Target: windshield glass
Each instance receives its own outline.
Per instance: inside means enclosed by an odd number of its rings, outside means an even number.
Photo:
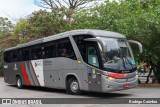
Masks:
[[[135,63],[131,49],[127,41],[125,40],[127,39],[123,39],[109,38],[99,38],[102,40],[103,44],[103,46],[104,50],[102,51],[101,52],[103,64],[106,69],[110,69],[115,71],[118,72],[122,70],[127,70],[135,68]]]

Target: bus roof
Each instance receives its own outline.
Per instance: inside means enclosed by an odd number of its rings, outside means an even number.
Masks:
[[[119,33],[114,32],[110,31],[101,30],[91,29],[78,29],[80,30],[76,30],[66,31],[67,32],[57,34],[50,36],[35,40],[21,45],[9,48],[4,51],[7,51],[16,49],[23,48],[29,46],[35,45],[40,43],[47,42],[58,39],[70,36],[71,35],[92,35],[96,37],[102,37],[117,38],[123,38],[124,40],[125,36]]]

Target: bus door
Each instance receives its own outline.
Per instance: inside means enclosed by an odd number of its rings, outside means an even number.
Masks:
[[[100,71],[99,71],[95,68],[99,68],[100,67],[100,63],[99,58],[100,60],[98,53],[98,49],[96,45],[97,44],[88,44],[87,47],[87,63],[92,66],[88,66],[87,69],[89,71],[88,74],[88,84],[89,82],[88,86],[90,91],[95,91],[100,92],[101,90],[101,77],[98,75]]]
[[[84,66],[80,66],[83,71],[82,73],[83,77],[83,83],[85,83],[81,85],[83,85],[83,89],[86,90],[91,91],[95,91],[100,92],[102,90],[101,81],[101,77],[96,74],[99,73],[100,75],[100,71],[96,70],[102,66],[102,63],[101,65],[100,60],[99,56],[100,56],[98,52],[98,46],[97,42],[89,41],[83,41],[87,38],[93,38],[93,36],[91,35],[77,35],[73,37],[75,38],[74,39],[76,43],[80,53],[83,60],[86,64],[81,64]]]

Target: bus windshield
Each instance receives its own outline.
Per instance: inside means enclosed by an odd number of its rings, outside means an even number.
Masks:
[[[113,70],[114,71],[119,72],[121,70],[127,70],[135,68],[135,63],[131,49],[128,43],[125,39],[108,38],[106,38],[100,37],[100,38],[103,43],[103,49],[105,50],[101,51],[101,53],[102,59],[104,67],[104,68]]]

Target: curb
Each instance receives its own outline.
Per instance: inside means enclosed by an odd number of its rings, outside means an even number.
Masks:
[[[148,83],[150,84],[138,84],[138,87],[160,87],[160,84],[156,83],[157,84],[153,83],[155,84]]]

